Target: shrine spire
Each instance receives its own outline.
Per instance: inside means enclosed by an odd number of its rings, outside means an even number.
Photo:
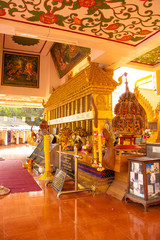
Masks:
[[[125,78],[126,90],[126,92],[129,92],[129,90],[127,78],[128,73],[124,72],[126,73],[123,74]]]

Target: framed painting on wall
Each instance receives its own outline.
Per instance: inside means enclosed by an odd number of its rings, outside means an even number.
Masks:
[[[51,54],[55,65],[58,72],[60,78],[61,78],[66,74],[81,61],[90,54],[90,48],[86,48],[77,46],[75,45],[71,45],[60,43],[55,43],[51,49]]]
[[[1,84],[7,86],[23,87],[38,88],[39,86],[39,65],[40,57],[38,56],[26,54],[17,53],[13,52],[5,52],[4,50],[3,55],[2,78],[1,83]]]

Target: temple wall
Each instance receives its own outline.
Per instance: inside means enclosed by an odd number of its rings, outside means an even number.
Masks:
[[[52,59],[51,54],[47,52],[45,50],[41,53],[40,58],[39,77],[39,88],[16,87],[6,86],[0,85],[0,94],[20,95],[29,96],[34,96],[45,97],[49,95],[47,94],[51,94],[52,88],[56,88],[64,83],[66,80],[65,78],[59,79],[59,77],[57,73]],[[3,52],[3,37],[4,36],[0,35],[0,80],[1,82],[2,74]],[[23,53],[25,54],[26,53],[27,55],[27,52]],[[34,54],[37,55],[39,54]]]

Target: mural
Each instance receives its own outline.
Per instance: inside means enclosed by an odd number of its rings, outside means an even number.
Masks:
[[[79,47],[75,45],[71,45],[59,43],[55,43],[52,48],[51,50],[51,54],[52,56],[56,67],[60,78],[61,78],[67,73],[76,65],[83,59],[90,54],[90,49],[88,48]]]
[[[20,1],[12,0],[7,0],[5,1],[0,1],[0,18],[14,20],[27,23],[37,24],[56,29],[59,29],[80,34],[129,44],[136,45],[154,34],[160,30],[160,23],[159,0],[93,0],[51,0],[53,1],[46,0],[32,1],[18,0]]]
[[[152,66],[156,64],[160,63],[160,46],[148,52],[137,58],[132,61],[133,62],[137,63],[141,63],[149,65],[153,65]]]
[[[2,80],[2,85],[12,86],[21,87],[27,87],[38,88],[39,86],[39,56],[24,54],[9,52],[4,52],[3,55],[3,61]]]

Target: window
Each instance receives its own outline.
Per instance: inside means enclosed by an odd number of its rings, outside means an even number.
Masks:
[[[83,97],[82,99],[82,103],[83,109],[82,107],[82,112],[86,112],[86,97]]]

